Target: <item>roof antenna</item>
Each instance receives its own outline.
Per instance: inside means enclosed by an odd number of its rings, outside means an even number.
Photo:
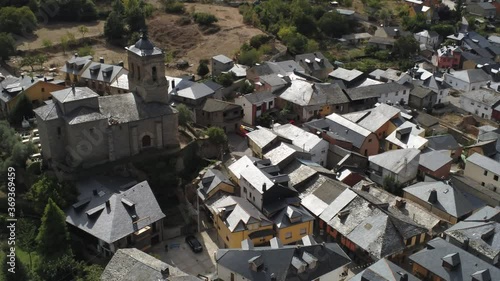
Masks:
[[[72,85],[72,92],[74,96],[75,94],[76,88],[74,82]]]

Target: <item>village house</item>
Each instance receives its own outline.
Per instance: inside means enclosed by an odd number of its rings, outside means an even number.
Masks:
[[[385,142],[386,145],[385,148],[386,151],[398,149],[416,148],[417,149],[422,150],[426,147],[428,140],[424,138],[425,134],[425,130],[418,125],[408,121],[406,121],[393,131],[390,135],[386,137]]]
[[[338,67],[338,68],[328,74],[329,78],[335,81],[342,81],[344,85],[348,88],[354,87],[354,86],[362,81],[364,77],[364,73],[358,70],[354,69],[350,70],[342,68],[343,67]]]
[[[304,127],[308,129],[312,133],[320,135],[324,139],[333,145],[338,145],[345,148],[366,156],[378,154],[379,148],[379,141],[376,134],[361,126],[337,114],[333,113],[325,118],[312,121],[304,124]]]
[[[229,172],[229,176],[232,181],[239,185],[241,177],[241,172],[247,167],[251,165],[263,166],[264,165],[260,163],[268,163],[268,160],[256,158],[251,156],[244,155],[244,156],[235,161],[231,163],[230,162],[227,164],[227,168]]]
[[[257,129],[253,131],[246,134],[248,142],[248,146],[251,150],[254,157],[263,158],[263,155],[279,144],[280,140],[277,134],[276,134],[270,129],[258,126],[257,125]]]
[[[61,90],[65,88],[64,81],[60,80],[55,80],[51,77],[31,77],[22,75],[21,77],[8,77],[0,83],[0,116],[2,115],[6,117],[9,115],[16,105],[20,96],[24,95],[32,105],[35,108],[44,104],[45,101],[52,99],[51,92]]]
[[[370,88],[362,89],[366,87],[361,87],[359,88],[351,88],[346,90],[346,93],[350,101],[349,107],[351,112],[355,112],[364,110],[372,108],[376,105],[381,97],[381,93],[369,91]],[[383,88],[385,87],[380,87]]]
[[[385,258],[378,261],[348,280],[353,281],[378,281],[381,277],[383,281],[384,280],[405,281],[421,281],[413,275],[397,265]]]
[[[66,210],[66,221],[69,226],[69,230],[73,233],[74,239],[89,249],[106,257],[112,256],[118,249],[133,247],[146,252],[151,246],[163,241],[163,220],[165,216],[160,207],[147,181],[137,182],[119,178],[95,178],[81,181],[76,184],[79,194],[77,202]]]
[[[444,179],[448,179],[450,175],[451,166],[454,160],[449,156],[449,152],[445,150],[442,151],[436,150],[433,151],[425,152],[420,155],[419,166],[419,175],[423,180],[426,176],[430,176],[435,179],[443,180]]]
[[[79,82],[82,74],[92,62],[92,56],[79,57],[77,52],[73,57],[64,63],[66,64],[60,69],[63,74],[65,78],[66,85],[70,86]]]
[[[488,2],[481,2],[477,3],[470,3],[466,8],[467,12],[471,14],[472,15],[480,16],[486,18],[491,19],[495,18],[496,14],[496,7],[490,3]]]
[[[393,121],[401,119],[401,112],[398,108],[382,103],[371,109],[341,115],[345,118],[367,129],[371,132],[377,135],[378,139],[382,140],[392,133],[396,128]]]
[[[494,266],[469,253],[462,249],[451,244],[440,238],[435,238],[427,243],[427,247],[420,251],[410,256],[409,260],[413,263],[412,271],[415,276],[425,279],[431,278],[434,280],[441,281],[465,280],[466,277],[472,280],[500,280],[500,270]]]
[[[486,119],[491,119],[493,115],[493,108],[497,107],[500,103],[500,94],[499,94],[492,90],[482,88],[471,91],[465,93],[460,96],[460,105],[462,109],[470,113]]]
[[[368,41],[368,45],[371,46],[378,48],[376,49],[387,50],[391,50],[395,43],[396,39],[387,37],[381,37],[374,35],[376,36],[372,36]]]
[[[410,91],[409,100],[409,105],[414,108],[420,109],[425,108],[433,108],[433,106],[439,103],[441,103],[444,101],[442,99],[438,99],[438,94],[434,90],[420,86],[416,86]]]
[[[72,168],[80,166],[87,167],[129,157],[151,149],[161,149],[178,146],[177,117],[177,111],[169,106],[168,83],[165,77],[164,55],[162,51],[156,47],[148,40],[147,35],[143,34],[142,38],[127,49],[129,66],[129,85],[131,93],[118,95],[100,96],[88,88],[74,87],[67,89],[52,92],[53,102],[44,106],[35,109],[44,159],[48,164],[53,166],[62,165]],[[141,77],[141,73],[149,72],[152,74]]]
[[[500,252],[500,211],[499,207],[495,207],[485,206],[468,217],[445,231],[446,240],[452,244],[463,249],[489,263],[498,266],[499,262]]]
[[[484,186],[488,187],[499,193],[500,193],[500,183],[499,179],[500,175],[500,163],[492,159],[477,153],[475,153],[467,158],[465,167],[464,172],[464,176],[468,177]]]
[[[337,84],[319,83],[312,83],[301,79],[292,80],[290,87],[289,87],[281,93],[277,101],[279,108],[291,108],[291,113],[297,115],[296,120],[301,122],[305,122],[315,118],[323,117],[332,113],[345,113],[349,112],[349,100],[344,91]]]
[[[301,245],[283,245],[281,239],[273,238],[270,242],[270,247],[255,247],[251,240],[242,241],[240,246],[234,247],[238,249],[231,249],[217,250],[215,255],[217,274],[220,280],[227,281],[260,280],[271,280],[275,281],[298,280],[304,276],[307,276],[307,280],[324,281],[339,281],[346,277],[347,267],[350,263],[350,259],[342,249],[336,243],[317,243],[312,236],[305,236],[302,240]]]
[[[296,159],[300,159],[311,160],[311,154],[296,146],[282,141],[279,145],[268,152],[262,157],[265,159],[270,159],[271,165],[275,165],[279,167],[282,171],[292,162]],[[293,183],[292,178],[290,183]],[[295,186],[295,184],[292,185]]]
[[[260,81],[254,83],[255,92],[264,92],[275,93],[289,86],[291,82],[289,77],[288,76],[284,76],[280,74],[276,74],[271,74],[260,76],[259,76],[258,80]]]
[[[243,123],[253,126],[256,124],[257,118],[269,111],[269,112],[273,112],[276,107],[276,96],[269,92],[260,92],[256,93],[252,93],[236,97],[234,103],[242,107],[243,109]]]
[[[233,60],[224,55],[220,54],[211,58],[211,70],[212,78],[214,78],[225,72],[229,71],[234,65],[234,64]]]
[[[453,89],[466,92],[472,91],[478,89],[483,86],[487,86],[491,79],[492,78],[481,69],[469,69],[467,70],[462,70],[449,73],[445,73],[443,77],[444,82],[451,86]]]
[[[353,95],[359,96],[376,95],[379,103],[394,104],[408,104],[410,95],[410,89],[409,85],[405,85],[394,82],[380,84],[367,86],[354,88],[346,90],[350,96]]]
[[[480,199],[488,205],[493,206],[500,206],[500,194],[493,190],[484,186],[477,182],[467,177],[459,175],[452,175],[450,179],[450,183],[456,188],[461,191],[468,193],[475,197]]]
[[[462,53],[463,52],[461,48],[457,46],[445,46],[438,49],[437,52],[434,65],[435,64],[438,68],[445,69],[449,68],[456,69],[460,67],[461,52]]]
[[[328,76],[330,72],[332,72],[334,68],[332,64],[325,58],[323,54],[319,52],[314,52],[316,53],[312,53],[300,54],[295,56],[295,61],[305,70],[305,74],[315,77],[321,80],[325,80]]]
[[[371,34],[367,33],[352,33],[354,34],[343,35],[342,38],[343,39],[349,44],[353,45],[357,45],[361,43],[363,43],[369,40],[372,36]]]
[[[455,161],[459,159],[462,154],[463,148],[456,140],[452,135],[448,134],[433,136],[427,137],[428,142],[427,143],[427,148],[431,150],[438,151],[448,151],[450,157]]]
[[[472,195],[461,191],[455,188],[451,185],[441,181],[436,181],[434,182],[420,182],[403,189],[403,197],[420,205],[430,212],[451,223],[455,224],[486,204]]]
[[[225,195],[232,195],[236,193],[236,189],[232,182],[219,170],[210,168],[208,169],[199,182],[197,192],[199,199],[205,204],[209,199],[211,202],[215,201],[211,198],[219,198]]]
[[[195,109],[195,123],[202,126],[209,127],[215,126],[223,129],[225,133],[238,132],[240,128],[241,123],[243,116],[243,111],[242,107],[233,103],[228,102],[216,99],[207,99],[204,104],[202,108]]]
[[[380,154],[369,156],[369,167],[370,179],[379,184],[379,185],[383,185],[387,178],[392,178],[396,183],[403,184],[411,183],[416,179],[418,171],[419,163],[420,150],[413,148],[401,149],[388,151]]]
[[[169,94],[172,100],[177,103],[181,103],[193,108],[202,107],[207,99],[214,98],[220,98],[221,96],[217,94],[217,87],[214,88],[214,86],[219,85],[211,81],[199,82],[193,82],[186,79],[182,79],[177,84],[175,80],[171,80],[171,84],[172,88]]]
[[[433,49],[437,48],[440,42],[439,34],[437,32],[429,30],[424,30],[422,31],[414,34],[414,38],[421,44],[423,44],[432,48]]]
[[[494,64],[494,62],[491,58],[487,58],[471,53],[472,52],[463,51],[461,54],[461,62],[462,68],[463,70],[480,68],[488,74],[491,75],[491,73],[489,73],[484,68],[483,70],[484,65]]]
[[[100,95],[107,95],[111,94],[111,90],[110,86],[119,76],[128,74],[128,70],[127,70],[121,65],[115,65],[105,64],[103,58],[101,57],[99,62],[91,62],[86,68],[80,76],[79,83],[84,85],[91,89]]]
[[[298,62],[291,60],[285,60],[287,61],[276,62],[272,62],[266,61],[261,64],[257,64],[253,66],[247,70],[247,79],[255,83],[259,82],[260,77],[273,74],[283,76],[283,77],[290,76],[295,73],[305,73],[304,69]]]

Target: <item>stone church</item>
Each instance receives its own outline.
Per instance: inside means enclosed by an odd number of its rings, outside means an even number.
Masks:
[[[86,87],[73,87],[51,93],[53,98],[47,104],[35,110],[39,131],[42,149],[42,155],[45,161],[54,167],[65,168],[88,167],[132,156],[147,150],[160,149],[179,146],[177,111],[169,105],[169,83],[165,77],[164,54],[162,50],[154,46],[145,32],[139,41],[127,48],[128,64],[129,72],[128,77],[130,93],[107,96],[100,96]]]

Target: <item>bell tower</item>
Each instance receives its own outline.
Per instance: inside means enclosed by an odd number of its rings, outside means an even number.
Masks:
[[[128,65],[129,72],[128,74],[129,90],[139,95],[146,102],[156,102],[168,104],[169,100],[169,84],[165,76],[164,53],[161,49],[157,48],[153,44],[148,38],[146,30],[143,30],[141,38],[133,45],[126,48],[127,49]]]

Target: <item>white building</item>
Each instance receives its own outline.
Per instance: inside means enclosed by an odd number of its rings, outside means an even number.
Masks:
[[[286,124],[284,125],[277,125],[273,127],[273,132],[277,134],[283,138],[288,139],[292,142],[292,144],[311,154],[311,161],[319,164],[324,167],[327,163],[327,158],[329,143],[319,137],[296,126],[292,124]]]
[[[410,92],[410,88],[405,85],[395,82],[390,82],[381,84],[365,86],[366,87],[360,87],[349,89],[349,94],[359,96],[364,96],[370,94],[374,94],[378,96],[378,102],[380,103],[395,104],[403,102],[404,104],[408,104]]]
[[[480,118],[491,119],[492,115],[493,108],[499,104],[500,104],[500,94],[498,94],[494,91],[487,89],[480,89],[476,90],[465,93],[460,97],[460,104],[461,108],[470,113],[482,117]]]
[[[370,179],[383,186],[385,178],[393,178],[397,183],[403,184],[411,182],[416,178],[418,171],[420,154],[420,150],[413,148],[408,149],[401,149],[388,151],[377,155],[371,156],[369,158]]]
[[[444,82],[451,86],[452,88],[457,90],[466,92],[476,90],[483,86],[487,86],[491,79],[491,77],[481,69],[469,69],[467,70],[456,71],[451,73],[445,73],[443,77],[444,78]]]
[[[500,163],[492,159],[477,153],[475,153],[467,158],[464,172],[464,176],[468,177],[484,186],[492,189],[496,192],[500,193],[500,183],[499,179],[500,175]]]
[[[424,30],[422,31],[414,34],[414,38],[420,43],[433,48],[434,50],[439,44],[439,35],[437,32],[433,31]]]

